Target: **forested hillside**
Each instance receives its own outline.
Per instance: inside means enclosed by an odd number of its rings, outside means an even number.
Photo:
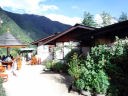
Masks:
[[[14,20],[11,19],[4,11],[0,9],[0,17],[2,21],[2,23],[0,27],[0,35],[4,33],[5,31],[6,33],[8,29],[11,33],[12,34],[17,38],[21,40],[22,42],[27,43],[32,41],[32,40],[29,36],[25,34],[25,31],[18,26],[14,21]]]
[[[49,19],[43,16],[32,15],[24,14],[19,14],[8,12],[0,8],[0,18],[2,21],[0,25],[0,35],[1,35],[9,30],[11,33],[13,35],[20,40],[25,43],[28,44],[34,40],[35,40],[48,36],[57,32],[62,32],[68,28],[70,27],[70,25],[66,25],[56,21],[52,21]],[[3,55],[1,54],[6,54],[4,47],[3,49],[0,49],[0,54]],[[15,52],[14,53],[15,55]]]
[[[0,34],[2,34],[2,33],[7,31],[8,27],[10,30],[10,32],[18,38],[19,38],[23,41],[28,42],[32,42],[30,41],[35,40],[48,36],[57,32],[62,32],[72,26],[64,24],[63,24],[59,22],[55,21],[53,21],[43,16],[41,16],[30,14],[32,15],[28,14],[19,14],[8,12],[0,8],[0,18],[2,19],[3,23],[1,27]]]
[[[25,34],[26,34],[34,40],[45,37],[57,32],[62,32],[71,26],[69,25],[63,24],[59,22],[55,21],[53,21],[43,16],[34,15],[24,14],[17,14],[9,12],[7,12],[5,11],[7,15],[17,23],[19,27],[20,27],[24,30]]]

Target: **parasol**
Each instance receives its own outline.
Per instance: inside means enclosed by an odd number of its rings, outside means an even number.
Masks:
[[[9,31],[1,35],[0,36],[0,48],[7,48],[7,56],[9,53],[9,48],[23,48],[27,46],[28,45],[24,44],[19,40],[15,37],[14,37]]]

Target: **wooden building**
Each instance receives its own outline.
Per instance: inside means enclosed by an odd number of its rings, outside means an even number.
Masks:
[[[67,30],[63,32],[56,34],[54,34],[48,37],[32,42],[33,45],[37,45],[37,50],[38,54],[41,58],[42,59],[41,61],[48,59],[63,59],[66,55],[67,54],[74,48],[78,48],[80,49],[82,53],[86,55],[87,53],[90,49],[90,47],[99,44],[109,44],[111,45],[115,40],[115,36],[118,36],[120,38],[126,38],[124,37],[128,36],[128,21],[125,21],[121,22],[104,27],[100,28],[96,28],[85,26],[78,24],[77,24],[74,26],[73,26]]]
[[[109,44],[115,42],[115,36],[117,36],[122,39],[128,36],[128,21],[125,21],[121,22],[114,24],[104,27],[100,28],[96,30],[95,31],[94,37],[95,41],[95,43],[102,44]]]
[[[87,51],[83,53],[85,53],[90,49],[91,43],[92,42],[85,41],[86,45],[81,45],[81,37],[79,37],[83,34],[84,34],[86,38],[87,37],[91,36],[90,32],[91,33],[94,29],[95,31],[95,28],[81,25],[77,24],[74,26],[73,26],[67,30],[63,32],[54,34],[48,37],[32,42],[31,44],[39,46],[37,48],[37,53],[41,59],[42,62],[46,60],[47,59],[63,59],[69,51],[70,52],[72,49],[77,48],[81,48],[81,50],[85,50]]]

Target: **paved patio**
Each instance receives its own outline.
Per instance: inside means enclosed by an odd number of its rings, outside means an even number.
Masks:
[[[32,65],[34,66],[28,65],[24,65],[22,69],[18,71],[17,72],[17,76],[13,76],[12,73],[9,72],[9,80],[3,84],[4,87],[6,91],[7,95],[8,96],[82,96],[80,95],[79,95],[75,92],[68,93],[67,85],[64,83],[69,83],[68,79],[65,79],[65,76],[58,74],[56,74],[51,72],[49,73],[41,71],[43,70],[43,66],[41,65]]]

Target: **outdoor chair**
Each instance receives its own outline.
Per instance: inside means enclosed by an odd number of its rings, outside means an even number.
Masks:
[[[0,79],[1,77],[4,81],[4,82],[8,81],[8,74],[4,73],[6,69],[6,66],[2,65],[0,65]]]
[[[0,78],[2,78],[4,82],[8,81],[8,74],[0,73]]]
[[[5,72],[6,68],[6,66],[4,65],[0,65],[0,73],[3,72]]]
[[[31,65],[34,65],[38,63],[37,59],[34,55],[31,60]]]

